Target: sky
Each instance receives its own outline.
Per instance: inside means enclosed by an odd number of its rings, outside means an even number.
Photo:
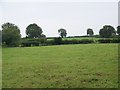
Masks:
[[[2,25],[4,23],[9,22],[13,23],[19,27],[21,32],[22,37],[24,37],[26,36],[25,31],[26,31],[26,27],[30,24],[35,23],[42,28],[43,32],[47,37],[58,36],[58,29],[62,28],[66,29],[67,33],[67,36],[77,36],[86,35],[86,32],[88,28],[92,28],[95,34],[98,34],[100,29],[105,25],[112,25],[115,29],[118,25],[118,1],[112,0],[78,0],[55,0],[43,0],[25,0],[27,1],[21,0],[2,0],[0,3],[0,25]]]

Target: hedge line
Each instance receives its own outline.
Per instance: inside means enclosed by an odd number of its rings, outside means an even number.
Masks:
[[[62,38],[58,37],[59,38],[55,38],[52,40],[47,40],[46,38],[32,39],[23,39],[21,43],[21,46],[25,47],[23,46],[27,47],[32,46],[41,46],[50,45],[54,45],[69,44],[82,44],[97,43],[120,43],[120,39],[102,39],[96,40],[84,39],[78,40],[74,39],[70,40],[62,40]]]
[[[34,39],[22,39],[21,44],[22,47],[25,47],[23,46],[27,47],[32,46],[36,46],[45,45],[47,41],[47,39],[45,38],[36,38]]]
[[[120,39],[119,38],[117,39],[101,39],[97,41],[100,43],[120,43]]]

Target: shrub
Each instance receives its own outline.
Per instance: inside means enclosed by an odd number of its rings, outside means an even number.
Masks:
[[[47,40],[46,43],[46,45],[53,45],[54,44],[54,40]]]
[[[69,40],[64,40],[63,39],[62,44],[71,44],[71,41]]]
[[[79,40],[74,39],[70,40],[64,40],[63,39],[62,44],[84,44],[93,43],[94,41],[93,40],[85,39]]]
[[[103,43],[111,43],[113,41],[110,39],[99,39],[98,42]]]
[[[113,39],[112,42],[113,43],[120,43],[120,38],[115,38],[117,39]]]
[[[22,46],[28,47],[31,46],[39,46],[39,42],[35,41],[24,41],[23,43],[22,41]]]
[[[116,39],[102,39],[98,40],[98,42],[103,43],[120,43],[120,39],[118,38],[114,38]]]
[[[56,37],[58,38],[54,38],[53,43],[53,44],[58,45],[62,44],[62,38],[60,37]]]
[[[74,39],[70,40],[64,40],[63,39],[62,44],[78,44],[80,42],[78,40]]]
[[[47,40],[45,39],[47,38],[24,38],[24,40],[23,38],[21,42],[22,46],[28,46],[26,47],[30,46],[33,46],[46,45]]]
[[[84,44],[93,43],[95,42],[92,40],[87,39],[83,39],[79,41],[80,44]]]

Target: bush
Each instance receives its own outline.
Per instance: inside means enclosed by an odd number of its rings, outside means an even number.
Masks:
[[[92,40],[87,39],[83,39],[78,42],[82,44],[94,43],[94,41]]]
[[[94,41],[93,40],[85,39],[79,40],[74,39],[70,40],[64,40],[63,39],[62,44],[83,44],[94,43]]]
[[[98,40],[98,42],[103,43],[120,43],[120,39],[118,38],[114,38],[116,39],[102,39]]]
[[[35,38],[31,39],[27,38],[26,40],[24,37],[24,40],[23,38],[21,42],[22,46],[28,47],[29,46],[33,46],[46,45],[46,38]]]
[[[54,44],[54,40],[47,40],[46,45],[53,45]]]
[[[64,40],[63,39],[62,44],[78,44],[80,42],[78,40],[74,39],[70,40]]]
[[[70,40],[64,40],[63,39],[62,44],[71,44]]]
[[[100,35],[94,35],[95,38],[100,38]]]
[[[24,41],[23,43],[22,41],[22,46],[28,47],[31,46],[39,46],[39,42],[35,41]]]
[[[120,38],[115,38],[117,39],[113,39],[112,42],[113,43],[120,43]]]
[[[56,38],[54,38],[53,43],[53,44],[58,45],[62,44],[62,38],[60,37]]]
[[[99,39],[98,42],[103,43],[111,43],[113,41],[110,39]]]

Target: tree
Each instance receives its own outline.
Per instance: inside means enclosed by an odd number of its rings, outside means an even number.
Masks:
[[[43,31],[42,30],[37,24],[33,23],[34,24],[29,24],[31,25],[27,26],[26,31],[27,37],[32,38],[37,38],[41,37]]]
[[[120,26],[118,26],[117,29],[117,33],[120,37]]]
[[[41,35],[42,38],[46,38],[46,35],[42,34]]]
[[[58,30],[59,35],[63,38],[64,37],[66,37],[67,33],[65,29],[62,28]]]
[[[109,25],[105,25],[105,27],[104,25],[102,29],[100,29],[99,33],[102,38],[109,38],[114,35],[116,35],[116,31],[115,31],[114,27],[113,27]]]
[[[90,36],[94,35],[93,29],[89,28],[87,30],[87,35]]]
[[[20,34],[20,29],[18,28],[19,27],[11,23],[7,22],[7,23],[2,24],[2,40],[3,44],[7,45],[8,46],[18,46],[20,42],[21,35]]]

